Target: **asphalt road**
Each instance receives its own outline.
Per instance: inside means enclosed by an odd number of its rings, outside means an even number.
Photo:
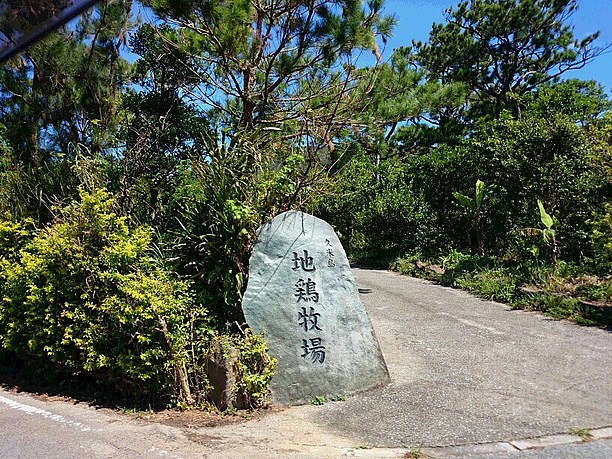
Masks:
[[[612,333],[596,328],[589,328],[549,319],[538,314],[510,310],[501,304],[479,300],[463,292],[382,271],[356,270],[355,276],[368,310],[391,374],[392,384],[378,391],[348,401],[321,415],[321,421],[337,432],[353,432],[369,444],[380,446],[439,446],[500,441],[565,432],[574,427],[592,428],[612,425]]]
[[[383,271],[359,270],[353,271],[386,360],[393,382],[388,386],[323,406],[301,406],[272,412],[257,420],[222,427],[166,426],[80,404],[46,400],[0,390],[0,457],[14,458],[129,457],[293,458],[378,457],[400,457],[417,448],[434,457],[518,458],[523,459],[612,457],[612,404],[612,332],[555,321],[534,313],[512,311],[500,304],[483,301],[457,291]],[[599,440],[581,444],[579,437],[557,436],[576,428],[591,429]]]

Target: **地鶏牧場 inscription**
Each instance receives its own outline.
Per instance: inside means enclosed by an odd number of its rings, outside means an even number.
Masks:
[[[280,404],[294,404],[305,403],[318,396],[347,395],[388,382],[388,373],[369,319],[359,297],[346,255],[333,229],[324,221],[305,213],[292,211],[279,215],[260,228],[249,268],[249,280],[243,303],[243,309],[247,322],[255,332],[263,332],[270,349],[270,354],[279,360],[271,385],[272,400]]]

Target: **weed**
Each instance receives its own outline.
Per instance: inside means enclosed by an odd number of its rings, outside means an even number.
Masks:
[[[325,396],[315,396],[310,402],[311,405],[320,406],[325,404],[326,403],[326,399]]]
[[[569,434],[579,436],[583,441],[587,441],[593,438],[593,436],[590,430],[591,429],[585,428],[574,427],[569,430]]]
[[[344,401],[346,400],[346,396],[342,395],[336,395],[330,400],[335,402],[340,401]]]
[[[507,303],[514,309],[526,309],[537,310],[554,319],[568,319],[582,325],[608,325],[612,323],[610,303],[612,298],[612,278],[598,277],[591,272],[586,272],[584,267],[559,260],[557,269],[537,264],[520,265],[511,261],[502,262],[490,257],[478,257],[453,251],[448,256],[433,260],[419,261],[417,255],[397,259],[391,268],[401,273],[438,282],[449,287],[460,288],[485,299]],[[426,267],[441,265],[445,268],[443,274],[435,273]],[[598,303],[591,306],[589,302]]]
[[[121,413],[125,415],[130,414],[135,414],[137,411],[138,410],[134,407],[120,407],[122,406],[118,407],[118,408]]]
[[[507,270],[500,268],[495,269],[484,269],[483,271],[473,274],[467,274],[456,279],[456,286],[475,294],[480,297],[493,301],[510,302],[515,298],[516,281]]]
[[[232,406],[228,406],[221,414],[225,416],[232,416],[236,414],[237,414],[238,410],[234,407]]]
[[[405,459],[425,459],[426,455],[419,449],[411,449],[411,450],[405,453],[404,458]]]

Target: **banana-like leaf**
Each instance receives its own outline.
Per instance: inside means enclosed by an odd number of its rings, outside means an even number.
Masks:
[[[453,192],[453,196],[460,202],[460,204],[472,210],[476,210],[476,204],[474,200],[458,192]]]
[[[485,189],[486,187],[484,182],[480,180],[477,180],[475,188],[476,208],[480,208],[486,196],[486,192]]]
[[[552,217],[546,212],[542,203],[539,199],[538,201],[538,205],[540,212],[541,222],[545,225],[548,230],[552,230],[551,229],[554,224]]]

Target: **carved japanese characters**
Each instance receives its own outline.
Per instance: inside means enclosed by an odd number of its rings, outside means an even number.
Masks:
[[[388,373],[370,322],[360,300],[346,255],[333,229],[326,222],[307,214],[292,211],[279,215],[259,229],[257,242],[250,261],[248,286],[243,303],[243,309],[247,322],[254,331],[264,333],[272,355],[279,360],[271,386],[273,402],[280,404],[294,404],[305,403],[318,396],[347,395],[388,382]]]

